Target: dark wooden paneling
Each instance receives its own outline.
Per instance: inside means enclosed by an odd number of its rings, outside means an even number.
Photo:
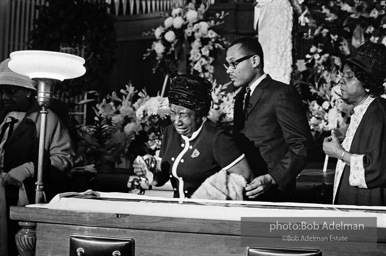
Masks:
[[[36,255],[43,256],[53,255],[57,256],[62,255],[69,255],[69,240],[71,235],[78,234],[97,237],[106,237],[133,238],[135,242],[135,255],[147,256],[163,255],[161,256],[172,255],[193,255],[197,256],[220,255],[242,255],[245,251],[245,247],[241,247],[240,237],[223,235],[214,235],[178,232],[169,232],[154,230],[154,231],[135,229],[109,228],[97,228],[81,226],[58,225],[46,224],[39,224],[37,230],[39,235],[37,245]]]
[[[151,60],[144,60],[143,56],[151,46],[154,39],[150,36],[143,36],[143,33],[157,27],[163,23],[164,19],[160,14],[146,14],[130,17],[122,17],[118,18],[115,24],[115,27],[117,35],[117,56],[113,71],[111,82],[111,91],[118,91],[131,81],[135,87],[141,89],[146,88],[149,95],[154,96],[161,90],[163,82],[163,75],[159,73],[155,74],[152,73],[153,63]]]

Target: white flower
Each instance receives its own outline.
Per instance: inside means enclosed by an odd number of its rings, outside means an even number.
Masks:
[[[180,29],[184,23],[184,21],[182,17],[178,16],[179,17],[174,18],[173,23],[173,27],[177,29]]]
[[[198,32],[200,32],[200,25],[201,27],[200,23],[198,23],[193,26],[193,31],[197,33]]]
[[[371,34],[374,30],[375,29],[371,24],[370,27],[369,25],[365,31],[366,34]]]
[[[144,102],[142,102],[142,105],[137,109],[136,114],[137,119],[141,122],[145,122],[147,118],[148,117],[152,115],[158,115],[162,118],[163,118],[168,115],[170,115],[169,103],[168,98],[160,97],[162,96],[156,96],[158,97],[153,97],[149,98]]]
[[[376,36],[371,36],[369,40],[370,41],[374,43],[378,43],[378,42],[380,38]]]
[[[111,102],[107,103],[105,98],[104,98],[100,104],[96,104],[97,112],[97,114],[103,116],[101,117],[105,117],[113,115],[116,109],[115,108],[113,103]]]
[[[330,106],[330,103],[328,101],[324,101],[322,105],[322,108],[328,110]]]
[[[201,50],[202,55],[207,56],[209,56],[210,51],[209,51],[208,47],[204,46]]]
[[[196,31],[194,35],[195,39],[199,39],[203,36],[201,32],[202,31],[197,31],[197,33]]]
[[[199,29],[202,34],[207,34],[208,32],[209,24],[206,22],[203,21],[198,24],[200,25]]]
[[[154,50],[157,54],[158,55],[162,55],[165,50],[165,46],[161,43],[163,42],[157,41],[153,43],[153,46]]]
[[[139,130],[140,132],[140,125],[135,122],[130,122],[132,123],[128,123],[124,128],[124,133],[127,135],[132,135],[138,132]]]
[[[208,37],[212,39],[212,38],[216,38],[217,37],[217,33],[215,31],[211,30],[209,30],[208,33]]]
[[[203,66],[207,64],[208,63],[206,59],[204,58],[202,58],[198,61],[201,66]]]
[[[220,121],[220,119],[222,112],[220,110],[210,109],[208,117],[210,120],[216,123]]]
[[[111,120],[112,124],[117,125],[122,122],[123,122],[124,116],[120,115],[115,115],[111,117]]]
[[[202,71],[202,67],[198,61],[193,67],[193,69],[197,70],[200,74]]]
[[[188,22],[192,23],[196,22],[198,18],[198,15],[197,11],[190,9],[192,10],[189,10],[186,14],[186,18]]]
[[[198,61],[201,57],[200,51],[198,50],[196,51],[191,51],[191,54],[190,59],[194,61],[194,62]]]
[[[173,24],[173,22],[174,18],[172,17],[167,17],[169,18],[165,19],[164,24],[165,28],[168,28],[172,26]]]
[[[202,47],[201,41],[199,40],[195,40],[191,45],[192,49],[198,49]]]
[[[161,26],[159,26],[159,28],[158,26],[154,32],[155,37],[157,40],[161,38],[162,33],[164,32],[164,28]]]
[[[156,52],[156,58],[157,62],[154,66],[153,71],[159,70],[164,73],[169,74],[178,69],[180,59],[176,59],[176,54],[175,50],[180,48],[180,45],[185,48],[190,49],[189,56],[189,63],[186,63],[191,67],[190,72],[197,75],[206,76],[212,79],[213,67],[209,64],[213,62],[213,57],[210,56],[213,50],[224,50],[225,39],[210,28],[217,26],[223,23],[223,19],[227,14],[222,12],[214,17],[203,17],[208,7],[208,3],[204,2],[197,10],[193,2],[186,5],[173,5],[174,7],[179,6],[182,8],[174,8],[169,17],[165,18],[163,27],[161,26],[154,30],[153,33],[155,36],[157,43],[153,43],[152,47],[144,54],[144,58],[152,56],[152,52]],[[206,58],[206,65],[197,66],[197,71],[193,68],[201,58]]]
[[[171,30],[169,31],[164,35],[165,39],[169,42],[173,42],[176,38],[174,31]]]
[[[375,18],[376,19],[379,15],[379,11],[375,8],[370,12],[369,17]]]

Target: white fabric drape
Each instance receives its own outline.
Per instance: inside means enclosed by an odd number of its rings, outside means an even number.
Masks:
[[[263,49],[264,55],[264,71],[269,74],[274,79],[289,84],[291,76],[292,66],[292,37],[293,15],[293,10],[289,0],[259,0],[255,7],[254,19],[255,29],[258,30],[258,37]]]

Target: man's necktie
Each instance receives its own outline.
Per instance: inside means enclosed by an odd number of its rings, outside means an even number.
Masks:
[[[246,116],[247,112],[247,108],[249,104],[250,95],[250,91],[251,91],[248,85],[246,88],[246,89],[244,101],[244,116]]]
[[[0,134],[0,141],[2,141],[6,131],[8,127],[8,132],[5,144],[6,144],[12,135],[14,126],[18,121],[17,119],[13,117],[9,117],[10,121],[6,122],[4,125]]]

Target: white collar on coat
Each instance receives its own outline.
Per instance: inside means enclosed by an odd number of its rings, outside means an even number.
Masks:
[[[250,85],[249,85],[251,92],[250,90],[250,95],[252,95],[254,90],[255,90],[255,89],[261,82],[261,81],[267,77],[267,74],[263,74],[260,78],[255,81]]]

